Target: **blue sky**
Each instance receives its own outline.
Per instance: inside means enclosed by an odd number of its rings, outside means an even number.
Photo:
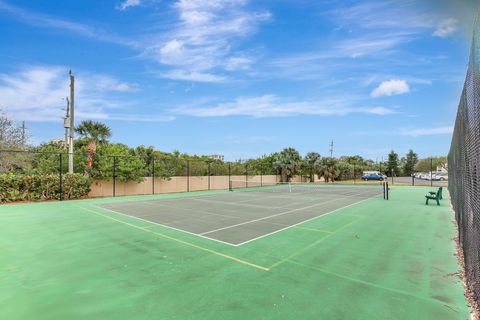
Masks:
[[[0,0],[0,106],[13,120],[26,121],[34,144],[63,136],[64,97],[68,95],[68,70],[72,69],[76,79],[76,104],[77,122],[86,119],[102,121],[112,128],[114,141],[131,145],[152,145],[163,151],[179,151],[200,154],[224,154],[229,160],[259,156],[291,145],[303,154],[313,150],[327,156],[330,141],[335,140],[334,156],[359,154],[374,160],[383,158],[392,148],[402,155],[412,148],[421,156],[447,154],[457,107],[467,67],[475,1],[423,0],[340,1],[280,0],[253,1],[243,0],[142,0],[94,1],[86,0],[52,1]]]

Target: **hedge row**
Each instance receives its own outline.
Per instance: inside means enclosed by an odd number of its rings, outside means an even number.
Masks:
[[[10,173],[0,174],[0,202],[30,201],[49,200],[57,200],[61,199],[60,180],[58,174],[43,174],[21,175]],[[89,193],[91,184],[91,179],[80,174],[65,174],[62,179],[63,199],[75,199],[84,197]]]

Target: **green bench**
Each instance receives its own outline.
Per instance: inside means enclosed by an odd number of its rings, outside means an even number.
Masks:
[[[442,195],[442,191],[443,189],[444,188],[440,187],[439,188],[436,192],[432,191],[431,191],[425,195],[426,201],[426,205],[428,205],[430,199],[431,200],[436,200],[438,206],[441,203],[438,201],[443,199]]]

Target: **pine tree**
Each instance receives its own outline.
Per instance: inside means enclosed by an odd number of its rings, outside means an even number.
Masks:
[[[399,176],[400,171],[399,168],[399,161],[398,154],[393,151],[395,150],[393,150],[389,153],[388,157],[387,166],[388,174],[392,174],[395,176]]]
[[[410,149],[406,156],[406,160],[405,164],[403,168],[404,175],[409,176],[413,174],[414,172],[415,165],[416,165],[418,161],[418,157],[416,153],[412,150]]]

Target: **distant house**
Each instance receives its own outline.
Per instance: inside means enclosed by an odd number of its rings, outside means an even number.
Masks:
[[[210,155],[209,157],[214,160],[224,161],[224,155],[216,154],[212,154],[214,155]]]
[[[448,173],[448,170],[443,166],[439,165],[438,167],[437,165],[436,172],[447,173]]]

